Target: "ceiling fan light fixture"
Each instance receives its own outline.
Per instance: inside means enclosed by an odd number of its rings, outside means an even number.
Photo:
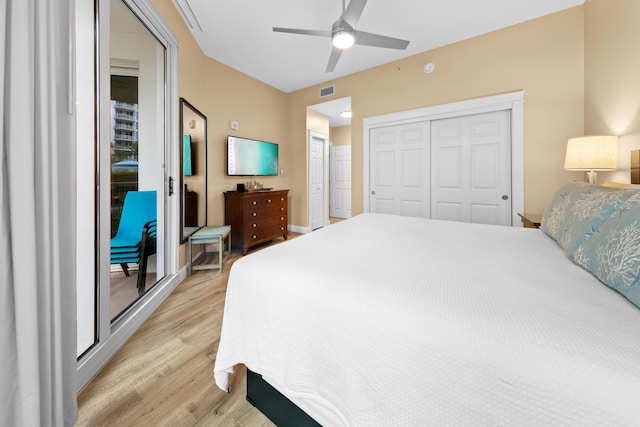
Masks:
[[[278,32],[297,34],[320,37],[331,38],[332,42],[332,46],[331,51],[325,72],[330,73],[334,71],[337,63],[341,56],[343,51],[355,44],[376,47],[404,50],[408,47],[409,41],[386,36],[380,34],[370,33],[362,31],[356,31],[356,27],[366,5],[368,0],[349,0],[347,7],[346,0],[342,0],[342,15],[332,25],[331,32],[320,30],[288,28],[273,27],[273,31]],[[186,0],[176,0],[179,1],[188,1]]]
[[[347,30],[342,30],[334,33],[332,38],[332,42],[335,47],[339,49],[346,49],[350,47],[354,44],[355,40],[353,33]]]
[[[352,116],[352,112],[350,111],[341,111],[339,115],[344,118],[351,118]]]

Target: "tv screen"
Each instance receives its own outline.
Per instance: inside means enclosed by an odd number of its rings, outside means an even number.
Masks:
[[[228,136],[227,143],[227,174],[231,176],[278,176],[278,144],[269,142],[250,139],[232,136]]]
[[[194,174],[193,167],[192,147],[191,142],[191,135],[183,135],[183,174],[189,176]]]

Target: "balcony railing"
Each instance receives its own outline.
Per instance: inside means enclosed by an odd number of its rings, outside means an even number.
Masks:
[[[135,131],[137,130],[135,126],[132,125],[119,122],[116,122],[114,126],[114,129],[119,130],[124,130]]]
[[[136,136],[124,134],[117,132],[114,135],[114,140],[128,141],[132,142],[136,142],[137,140]]]
[[[114,151],[125,151],[130,152],[134,150],[134,146],[131,144],[123,143],[125,144],[119,143],[114,143],[113,148]]]
[[[135,121],[136,120],[135,116],[131,114],[119,113],[115,113],[115,118],[118,119],[131,121]]]
[[[115,107],[121,109],[127,109],[133,111],[137,111],[138,109],[138,104],[126,103],[127,102],[116,101],[115,103]]]
[[[113,238],[117,232],[122,212],[125,197],[128,191],[138,191],[138,181],[133,182],[111,182],[111,237]]]

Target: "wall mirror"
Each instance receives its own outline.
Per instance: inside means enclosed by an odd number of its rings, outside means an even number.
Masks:
[[[188,237],[200,228],[206,226],[207,220],[207,117],[186,100],[181,97],[180,102],[180,134],[182,138],[181,145],[181,180],[180,184],[181,202],[181,242],[185,241]]]

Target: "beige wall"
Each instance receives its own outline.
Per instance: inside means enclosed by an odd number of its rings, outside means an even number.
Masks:
[[[609,173],[599,172],[597,181],[613,180],[621,182],[630,182],[629,171],[629,150],[640,148],[640,0],[587,0],[585,6],[585,134],[614,134],[619,136],[619,152],[618,171]]]
[[[608,174],[600,173],[600,183],[605,179],[628,181],[628,151],[640,147],[640,2],[633,0],[587,0],[584,5],[348,76],[288,94],[279,91],[205,56],[189,32],[170,1],[151,0],[179,40],[179,94],[208,116],[209,162],[209,225],[223,222],[223,192],[232,189],[239,180],[225,176],[225,136],[231,133],[280,143],[280,167],[285,171],[281,176],[262,179],[265,184],[278,188],[290,188],[290,224],[308,227],[307,186],[307,106],[319,103],[318,88],[327,84],[336,84],[336,97],[351,96],[354,115],[350,132],[353,157],[353,214],[363,211],[363,148],[362,119],[377,115],[520,90],[525,90],[525,210],[532,212],[543,212],[555,189],[568,179],[584,179],[580,173],[569,173],[562,169],[567,138],[584,134],[612,133],[620,136],[620,171]],[[426,62],[434,62],[437,69],[431,74],[424,74],[423,67]],[[239,121],[240,127],[236,133],[228,127],[231,120]],[[181,249],[181,266],[186,257]]]
[[[319,103],[318,88],[330,83],[336,85],[336,97],[351,96],[353,113],[350,140],[353,158],[353,214],[363,211],[363,148],[362,119],[377,115],[520,90],[525,90],[525,210],[532,212],[543,212],[556,187],[576,175],[563,171],[564,152],[567,138],[584,133],[585,54],[585,8],[577,7],[521,24],[298,91],[286,94],[205,56],[191,35],[170,1],[152,0],[155,6],[179,39],[179,93],[207,116],[209,147],[208,163],[209,225],[223,222],[223,192],[232,189],[239,180],[225,175],[225,136],[230,133],[280,143],[280,166],[285,172],[278,177],[261,179],[268,186],[290,189],[290,225],[308,227],[307,172],[307,107]],[[426,62],[434,62],[437,69],[431,74],[424,74],[423,67]],[[592,0],[589,7],[603,6],[608,0]],[[228,128],[231,120],[238,121],[240,126],[237,132]],[[182,248],[181,265],[186,259]]]
[[[565,11],[411,57],[289,94],[290,139],[302,138],[305,123],[296,119],[307,106],[318,103],[318,88],[329,83],[336,85],[336,97],[351,96],[353,113],[351,134],[353,183],[352,202],[354,215],[363,211],[363,149],[362,118],[405,110],[521,90],[525,90],[525,140],[524,145],[525,207],[528,212],[543,212],[555,189],[573,176],[563,170],[564,152],[567,138],[581,134],[583,129],[584,79],[584,46],[583,7],[577,7]],[[427,62],[434,62],[437,69],[431,74],[425,74],[422,69]]]
[[[329,118],[325,115],[311,109],[307,109],[307,116],[306,121],[307,127],[307,131],[312,130],[323,134],[328,136],[330,131],[329,122]]]
[[[329,139],[335,146],[342,145],[351,145],[351,125],[343,126],[335,127],[330,129]]]
[[[223,224],[224,212],[223,192],[234,189],[236,183],[246,181],[241,177],[226,177],[226,136],[230,134],[251,138],[262,139],[280,144],[280,167],[287,171],[290,165],[295,159],[287,148],[288,130],[287,95],[276,89],[205,56],[190,33],[170,0],[151,0],[154,6],[178,38],[179,48],[178,60],[179,96],[186,99],[207,117],[208,133],[208,225]],[[277,188],[290,188],[293,177],[304,176],[285,172],[284,176],[259,178],[267,186]],[[180,248],[180,266],[184,265],[186,261],[185,244]],[[239,122],[239,129],[235,131],[231,130],[229,124],[231,120]],[[300,171],[293,171],[304,175],[304,170]],[[172,102],[180,103],[178,99]]]

